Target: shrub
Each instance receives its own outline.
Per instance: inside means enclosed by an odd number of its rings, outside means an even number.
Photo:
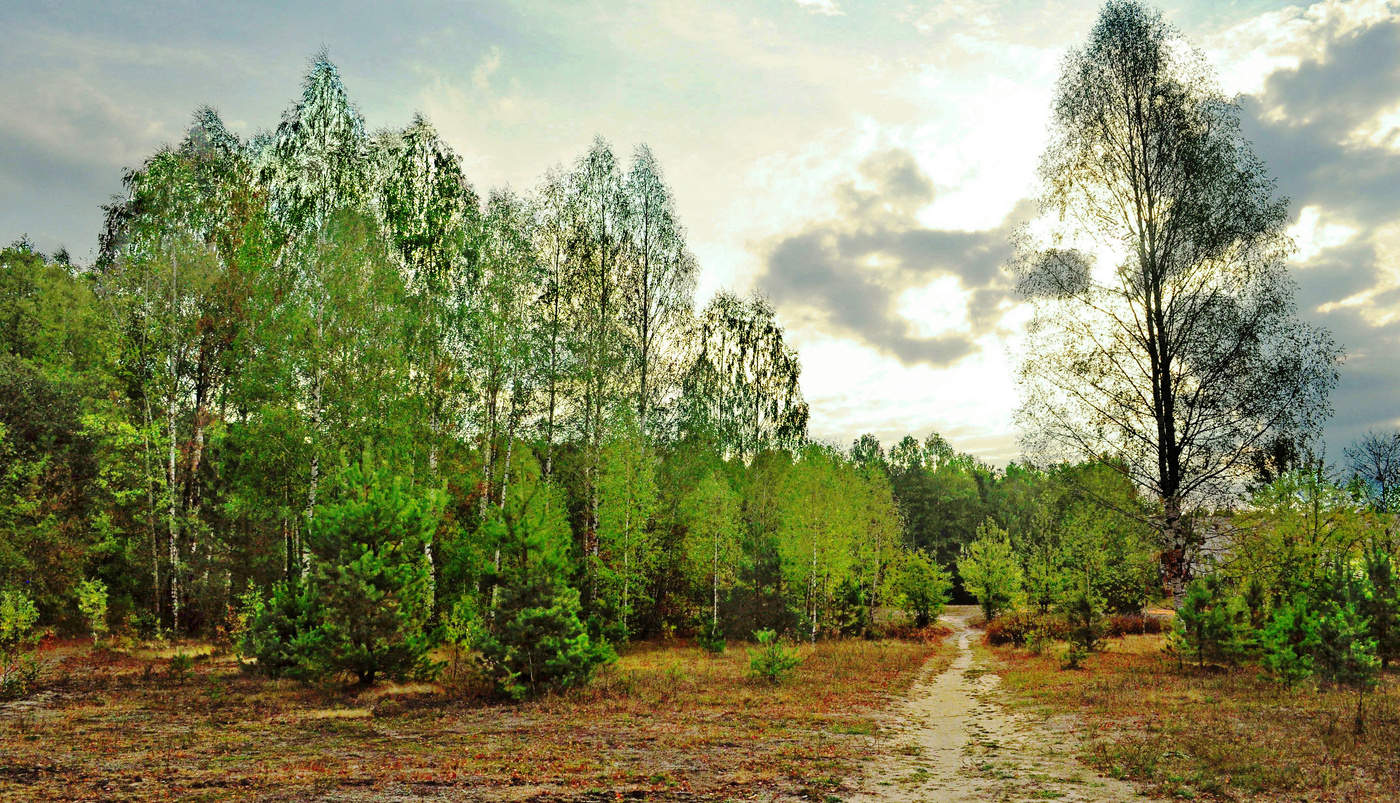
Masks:
[[[541,477],[539,465],[525,448],[516,449],[511,466],[512,482],[501,505],[493,507],[472,537],[457,544],[453,562],[455,575],[476,580],[468,585],[481,589],[477,599],[468,603],[475,614],[469,645],[480,652],[483,668],[500,694],[517,700],[546,691],[586,684],[597,667],[617,659],[607,640],[590,635],[580,618],[579,592],[567,583],[571,542],[566,503],[555,488]]]
[[[696,636],[696,641],[699,646],[709,652],[717,654],[723,653],[727,646],[722,627],[714,619],[708,619],[701,624]]]
[[[938,618],[947,602],[952,586],[952,579],[948,572],[927,553],[921,550],[908,553],[899,566],[895,575],[894,588],[901,606],[914,620],[915,627],[924,628]]]
[[[1166,625],[1162,618],[1140,614],[1114,614],[1107,617],[1104,623],[1105,637],[1118,638],[1129,635],[1157,634],[1165,631]]]
[[[832,626],[837,634],[844,636],[863,636],[869,632],[871,621],[871,612],[865,589],[861,583],[847,576],[838,584],[833,595]]]
[[[319,654],[318,611],[313,593],[304,583],[283,581],[274,585],[270,599],[264,600],[255,594],[245,598],[243,615],[247,624],[237,649],[241,658],[254,658],[256,670],[269,677],[289,677],[304,680],[313,680],[322,669],[316,658]]]
[[[1105,601],[1086,583],[1080,583],[1078,587],[1068,592],[1061,601],[1060,607],[1068,623],[1068,638],[1070,650],[1066,657],[1067,668],[1077,668],[1085,656],[1101,647],[1105,631]]]
[[[1360,603],[1361,611],[1369,620],[1369,634],[1376,642],[1378,655],[1383,670],[1400,658],[1400,580],[1397,576],[1395,562],[1392,556],[1376,545],[1367,550],[1364,560],[1364,569],[1367,581],[1363,599]]]
[[[762,680],[775,685],[781,682],[801,663],[801,659],[795,651],[782,644],[775,631],[768,629],[756,631],[754,635],[759,645],[759,650],[749,650],[750,666],[749,675],[753,678]]]
[[[1036,641],[1068,638],[1069,626],[1066,620],[1053,614],[1019,611],[1004,614],[988,622],[985,628],[987,639],[993,645],[1012,645],[1020,647],[1029,646]]]
[[[426,629],[431,611],[430,593],[431,573],[424,550],[441,522],[443,499],[439,493],[417,489],[366,452],[359,461],[342,467],[333,499],[318,509],[308,529],[308,544],[314,556],[310,580],[319,608],[317,650],[322,672],[349,671],[363,684],[372,684],[380,674],[398,678],[429,675],[434,670],[427,656],[434,643]]]
[[[177,652],[171,657],[168,667],[168,672],[171,679],[177,683],[183,684],[188,677],[193,667],[194,660],[192,655],[182,652]]]
[[[30,651],[37,639],[34,627],[38,619],[38,611],[33,601],[22,591],[15,589],[0,590],[0,698],[7,699],[21,696],[27,693],[37,681],[40,669],[38,662]]]
[[[538,575],[521,584],[506,585],[500,588],[492,626],[475,628],[472,646],[480,652],[483,664],[500,693],[516,701],[546,691],[586,684],[597,666],[616,660],[616,655],[607,641],[592,640],[579,618],[579,594],[556,578]]]
[[[107,614],[108,602],[108,591],[106,585],[100,580],[93,579],[83,581],[76,586],[78,606],[95,644],[108,632]]]
[[[1022,575],[1019,562],[1011,546],[1007,533],[988,519],[979,526],[976,540],[965,546],[957,563],[958,572],[966,589],[977,598],[985,618],[989,622],[1002,612],[1014,606],[1022,592]]]
[[[1368,634],[1369,622],[1357,610],[1355,605],[1327,601],[1318,619],[1318,644],[1316,664],[1319,675],[1327,682],[1338,687],[1349,687],[1357,692],[1357,705],[1355,717],[1355,730],[1359,735],[1364,729],[1363,697],[1375,688],[1379,679],[1380,661],[1376,654],[1376,641]]]

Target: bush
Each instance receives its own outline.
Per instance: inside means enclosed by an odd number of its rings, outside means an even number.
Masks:
[[[926,552],[920,550],[907,553],[895,573],[894,589],[903,610],[912,617],[916,628],[925,628],[939,617],[948,601],[952,586],[952,579],[948,572]]]
[[[580,618],[579,592],[567,583],[571,542],[566,503],[554,487],[541,477],[539,466],[526,448],[515,449],[510,472],[513,479],[501,506],[493,506],[473,536],[454,545],[453,575],[468,578],[467,587],[481,589],[474,597],[458,601],[473,615],[468,644],[479,652],[486,673],[500,694],[517,700],[543,692],[585,684],[598,666],[617,659],[607,640],[590,635]]]
[[[716,654],[724,653],[727,645],[722,628],[717,621],[708,618],[701,625],[696,634],[696,641],[698,646],[707,651]]]
[[[244,596],[242,615],[247,625],[237,647],[240,657],[254,659],[256,670],[269,677],[289,677],[304,680],[313,680],[322,669],[318,661],[319,645],[317,627],[320,614],[311,591],[304,583],[294,581],[275,583],[269,599],[265,600],[255,594]]]
[[[1107,617],[1104,622],[1104,632],[1106,638],[1119,638],[1129,635],[1160,634],[1167,629],[1165,622],[1162,618],[1138,613],[1139,614],[1114,614]]]
[[[95,644],[108,632],[107,614],[108,604],[108,591],[106,586],[101,580],[83,580],[76,588],[78,606]]]
[[[474,628],[472,646],[480,652],[483,664],[500,693],[516,701],[548,691],[586,684],[597,666],[616,660],[616,655],[607,641],[592,640],[578,616],[580,607],[578,592],[552,577],[539,575],[522,584],[501,586],[493,626]]]
[[[0,590],[0,699],[9,699],[21,696],[29,692],[37,681],[40,667],[30,649],[38,639],[33,627],[38,619],[38,611],[33,601],[22,591],[15,589]]]
[[[1069,635],[1069,624],[1065,619],[1054,614],[1019,611],[1004,614],[988,622],[985,627],[988,642],[994,645],[1011,645],[1019,647],[1031,646],[1033,642],[1051,639],[1066,639]]]
[[[755,638],[760,646],[759,650],[749,650],[750,666],[749,674],[751,678],[759,679],[775,685],[781,682],[802,662],[796,651],[783,645],[778,638],[776,632],[769,628],[755,632]]]
[[[1360,603],[1361,611],[1369,620],[1369,634],[1376,642],[1378,655],[1383,670],[1400,659],[1400,580],[1397,576],[1394,558],[1381,548],[1373,546],[1365,555],[1364,566],[1367,581],[1363,599]]]
[[[1375,688],[1379,681],[1380,662],[1375,639],[1369,636],[1369,622],[1358,611],[1355,605],[1328,600],[1323,606],[1317,621],[1318,644],[1315,662],[1318,673],[1324,681],[1338,687],[1349,687],[1357,692],[1357,706],[1355,718],[1355,730],[1359,735],[1364,729],[1363,697]]]
[[[1067,593],[1059,605],[1068,623],[1068,638],[1070,650],[1066,657],[1067,668],[1077,668],[1085,656],[1101,647],[1105,632],[1105,603],[1087,583],[1081,583],[1079,587]]]
[[[858,582],[847,576],[838,584],[833,595],[832,626],[836,633],[842,636],[864,636],[869,632],[871,623],[871,610],[867,600],[866,589]]]

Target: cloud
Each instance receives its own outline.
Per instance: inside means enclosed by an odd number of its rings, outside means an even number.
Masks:
[[[1394,356],[1400,349],[1400,224],[1400,136],[1374,136],[1385,113],[1400,104],[1400,20],[1390,18],[1345,28],[1325,27],[1308,56],[1293,66],[1271,72],[1255,94],[1241,98],[1244,132],[1277,180],[1281,192],[1290,197],[1298,220],[1293,229],[1301,248],[1295,259],[1300,311],[1305,317],[1328,328],[1349,353],[1333,401],[1336,414],[1327,434],[1334,453],[1368,428],[1400,427],[1400,363]]]
[[[946,367],[976,351],[978,338],[997,329],[1011,290],[1001,268],[1010,255],[1009,237],[1015,223],[1028,217],[1028,205],[1019,205],[998,228],[975,231],[945,230],[926,227],[919,222],[916,214],[934,199],[934,187],[910,153],[897,149],[875,153],[861,162],[858,178],[840,182],[832,190],[839,214],[772,242],[757,286],[783,311],[829,331],[854,338],[906,364]],[[956,279],[951,290],[959,295],[951,306],[961,306],[965,312],[947,327],[932,321],[935,336],[920,335],[914,321],[898,313],[900,295],[945,277]]]
[[[832,16],[840,16],[845,14],[834,0],[795,0],[798,6],[812,13],[821,15]]]
[[[491,79],[501,65],[501,52],[499,47],[493,46],[483,57],[473,70],[471,78],[472,84],[476,89],[484,91],[490,88]]]

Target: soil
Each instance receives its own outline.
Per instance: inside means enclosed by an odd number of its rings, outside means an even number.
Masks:
[[[952,663],[942,670],[932,660],[903,703],[893,708],[882,725],[883,756],[867,764],[858,792],[845,799],[852,801],[1016,801],[1023,800],[1112,801],[1143,800],[1129,783],[1097,775],[1076,761],[1080,743],[1070,718],[1044,719],[1010,711],[997,700],[999,679],[984,654],[974,653],[969,620],[978,613],[974,606],[950,607],[941,620],[954,629],[948,638],[957,644],[957,653]]]

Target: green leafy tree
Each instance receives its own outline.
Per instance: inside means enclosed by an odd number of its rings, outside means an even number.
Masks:
[[[917,627],[925,627],[937,619],[948,601],[952,585],[951,575],[927,553],[919,549],[906,554],[900,562],[895,574],[894,587],[902,608],[912,616]]]
[[[708,586],[710,600],[710,613],[708,637],[711,641],[720,638],[723,631],[720,621],[720,585],[733,582],[737,574],[741,545],[740,538],[739,499],[723,475],[715,471],[706,475],[683,499],[682,508],[687,530],[685,545],[691,576],[702,579],[697,585]]]
[[[621,638],[627,638],[633,630],[638,608],[648,603],[648,579],[657,562],[656,543],[651,522],[657,507],[657,489],[655,459],[633,417],[629,413],[604,445],[599,482],[598,538],[599,544],[595,573],[598,579],[601,607],[611,613],[612,624]]]
[[[1189,585],[1178,609],[1173,639],[1180,649],[1196,656],[1198,665],[1204,666],[1207,661],[1237,662],[1248,654],[1253,645],[1249,611],[1244,601],[1239,595],[1232,593],[1225,579],[1216,572],[1194,581]]]
[[[1277,606],[1259,636],[1262,664],[1280,681],[1290,686],[1296,685],[1312,676],[1316,672],[1315,657],[1320,647],[1319,621],[1311,600],[1305,594],[1299,594]]]
[[[1013,608],[1022,597],[1023,578],[1020,564],[1011,546],[1007,533],[989,519],[978,527],[976,539],[966,546],[957,562],[957,567],[965,588],[977,599],[988,622],[1002,612]]]
[[[108,592],[106,584],[99,580],[87,579],[77,585],[76,593],[79,610],[96,645],[108,631],[107,611],[108,607]]]

